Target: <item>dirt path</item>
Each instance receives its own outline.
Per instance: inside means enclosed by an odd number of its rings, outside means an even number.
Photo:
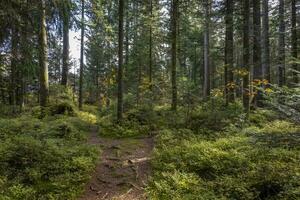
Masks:
[[[121,139],[115,139],[99,138],[97,135],[97,130],[93,128],[92,135],[89,140],[89,143],[93,145],[100,145],[102,150],[101,160],[99,164],[98,164],[90,181],[87,185],[84,194],[79,200],[103,200],[101,199],[110,200],[143,200],[147,199],[144,189],[145,186],[151,171],[150,166],[150,155],[153,148],[153,138]]]

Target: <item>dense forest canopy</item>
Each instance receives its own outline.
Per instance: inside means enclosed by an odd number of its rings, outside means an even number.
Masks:
[[[101,190],[102,199],[111,199],[120,194],[118,198],[133,199],[139,194],[141,198],[164,199],[300,199],[300,168],[299,164],[300,130],[300,72],[299,45],[300,2],[296,0],[75,0],[0,0],[0,199],[75,199],[84,194],[82,199],[96,199],[94,190]],[[125,194],[120,193],[122,184],[100,179],[103,185],[97,189],[90,185],[94,179],[90,172],[96,168],[96,173],[101,174],[106,166],[119,165],[118,160],[130,160],[129,164],[147,170],[139,172],[150,178],[137,177]],[[114,154],[111,149],[117,149],[117,160],[107,162],[106,158]],[[72,56],[75,44],[80,45],[78,56]],[[126,157],[124,149],[133,154],[136,158]],[[119,172],[132,176],[123,168],[117,168]],[[131,144],[145,154],[132,151]],[[112,178],[113,173],[109,172],[103,179]]]

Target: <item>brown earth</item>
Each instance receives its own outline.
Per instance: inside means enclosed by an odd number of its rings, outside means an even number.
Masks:
[[[118,139],[100,138],[97,134],[97,130],[95,127],[89,140],[89,144],[94,145],[99,145],[102,149],[100,161],[92,175],[92,178],[86,186],[85,191],[80,200],[146,200],[147,198],[145,191],[145,187],[149,176],[151,172],[150,162],[150,158],[154,143],[153,138],[149,137]]]

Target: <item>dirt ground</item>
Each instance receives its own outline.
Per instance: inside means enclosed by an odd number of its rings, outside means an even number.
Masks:
[[[153,138],[149,137],[118,139],[101,138],[97,134],[97,130],[95,127],[89,140],[89,144],[94,145],[99,145],[102,149],[100,161],[95,170],[89,183],[86,185],[85,192],[79,200],[143,200],[147,199],[144,189],[151,171],[150,162],[150,158],[154,143]]]

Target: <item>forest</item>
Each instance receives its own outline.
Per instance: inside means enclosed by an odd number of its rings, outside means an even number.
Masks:
[[[0,0],[0,200],[210,200],[300,200],[300,55],[300,1],[295,0],[73,0]]]

